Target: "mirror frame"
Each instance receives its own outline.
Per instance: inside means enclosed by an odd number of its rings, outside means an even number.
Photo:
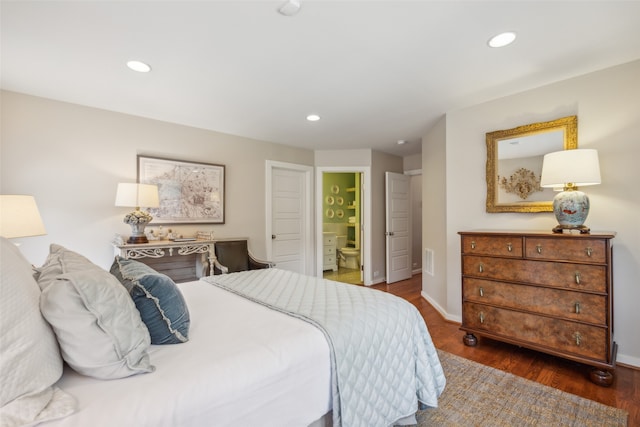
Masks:
[[[552,201],[508,203],[498,203],[497,184],[498,160],[498,144],[501,140],[534,135],[560,130],[564,131],[564,150],[577,149],[577,116],[571,116],[549,121],[529,124],[510,129],[494,131],[486,134],[487,157],[486,164],[486,178],[487,188],[486,211],[490,213],[505,212],[531,213],[536,212],[553,212]]]

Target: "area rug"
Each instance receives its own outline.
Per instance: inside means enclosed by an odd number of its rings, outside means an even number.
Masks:
[[[417,412],[418,427],[437,426],[489,426],[493,427],[506,426],[598,426],[627,426],[628,415],[626,411],[608,406],[561,391],[451,354],[443,351],[438,351],[447,381],[446,387],[439,400],[439,407]]]

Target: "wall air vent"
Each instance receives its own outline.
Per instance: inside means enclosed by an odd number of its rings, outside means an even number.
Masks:
[[[425,273],[431,275],[429,276],[434,276],[434,252],[432,249],[426,248],[425,251],[425,257],[423,265],[424,265],[424,271]]]

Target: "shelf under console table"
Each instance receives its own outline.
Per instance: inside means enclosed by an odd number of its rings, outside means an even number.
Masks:
[[[148,265],[158,272],[165,274],[178,283],[196,280],[204,276],[213,275],[214,256],[214,240],[198,240],[184,241],[160,240],[141,244],[114,244],[115,254],[127,259],[135,259]]]
[[[469,346],[477,345],[477,335],[513,344],[565,358],[592,366],[590,381],[602,386],[612,385],[617,346],[613,339],[613,308],[612,245],[613,233],[559,234],[543,232],[460,231],[462,255],[462,330],[467,332],[462,341]]]

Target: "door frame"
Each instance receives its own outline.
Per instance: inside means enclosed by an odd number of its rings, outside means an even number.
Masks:
[[[313,175],[314,167],[311,166],[270,160],[266,160],[265,175],[265,232],[266,252],[268,260],[272,259],[272,219],[273,173],[273,169],[281,169],[304,173],[304,199],[302,205],[305,224],[302,234],[303,243],[305,252],[304,265],[306,274],[312,275],[315,270],[314,243],[314,225],[313,202],[314,198]]]
[[[316,273],[317,277],[323,277],[322,265],[323,255],[322,239],[323,227],[323,185],[323,173],[362,173],[362,191],[364,202],[361,201],[361,238],[364,243],[361,247],[361,262],[363,266],[363,283],[366,287],[372,285],[372,255],[371,244],[372,240],[371,235],[371,205],[372,201],[371,188],[371,167],[354,166],[350,167],[316,167],[316,235]]]

